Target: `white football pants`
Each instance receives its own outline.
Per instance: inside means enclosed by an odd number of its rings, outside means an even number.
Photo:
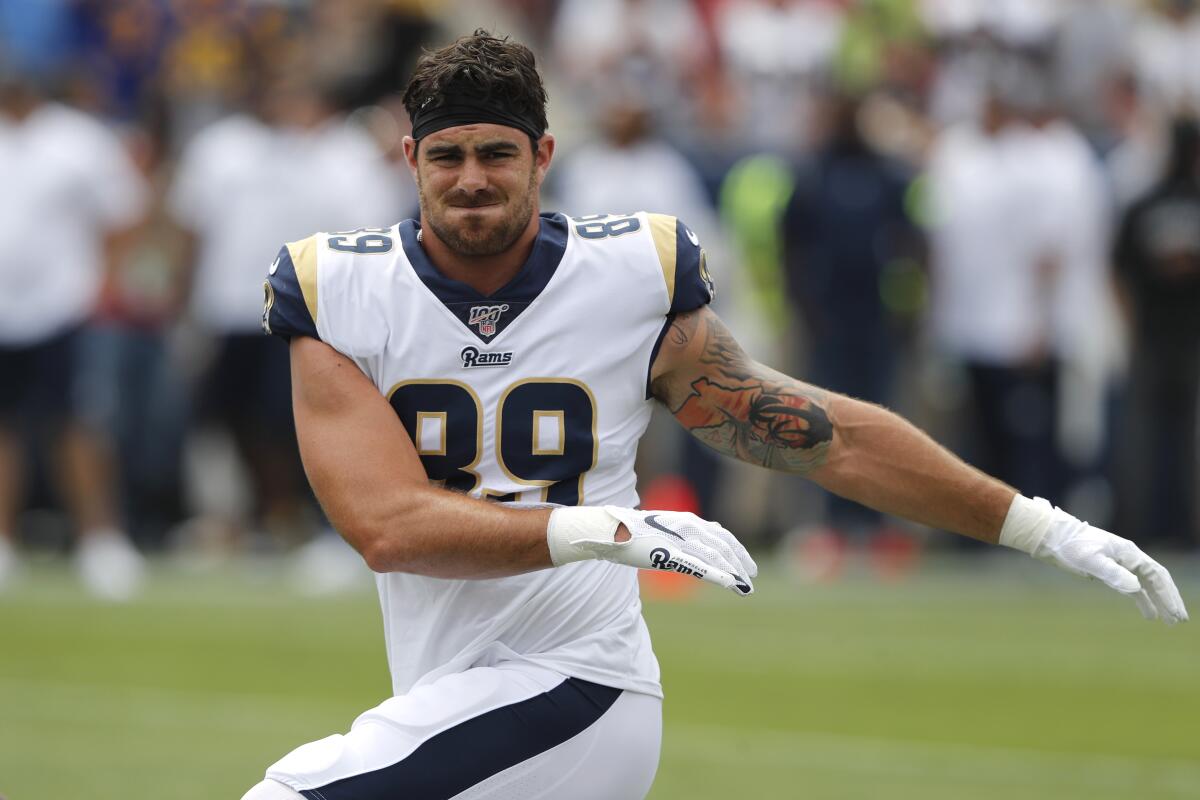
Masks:
[[[266,779],[290,788],[309,800],[539,800],[642,800],[651,787],[658,763],[661,738],[661,700],[656,697],[600,686],[524,662],[509,662],[450,674],[387,701],[360,716],[346,735],[335,735],[299,747],[268,769]],[[247,797],[268,797],[257,786]]]

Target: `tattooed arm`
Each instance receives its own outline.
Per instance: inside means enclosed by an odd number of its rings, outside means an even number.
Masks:
[[[830,491],[886,513],[995,543],[1016,491],[964,463],[903,418],[879,406],[820,389],[767,368],[749,358],[714,313],[705,307],[678,316],[671,324],[652,369],[652,392],[691,433],[716,451],[768,468],[802,474]]]

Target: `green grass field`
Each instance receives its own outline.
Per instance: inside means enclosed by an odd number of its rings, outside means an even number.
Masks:
[[[805,798],[1139,800],[1200,797],[1200,627],[1146,624],[1125,599],[1035,564],[1004,557],[977,563],[926,567],[902,585],[879,585],[861,577],[818,588],[796,586],[780,575],[764,575],[750,600],[707,590],[686,603],[648,602],[647,611],[667,690],[664,751],[653,798]],[[346,728],[358,712],[379,702],[388,691],[378,612],[372,590],[336,599],[297,598],[276,573],[239,568],[203,575],[159,564],[147,596],[128,607],[104,607],[88,602],[65,570],[41,564],[0,599],[0,794],[11,800],[237,800],[268,764],[296,745]],[[1173,563],[1193,612],[1200,608],[1200,580]]]

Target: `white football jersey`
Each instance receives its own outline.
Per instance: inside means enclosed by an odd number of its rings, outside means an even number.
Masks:
[[[547,213],[528,261],[510,283],[489,297],[441,274],[421,248],[419,223],[410,219],[390,228],[316,235],[284,247],[270,269],[263,323],[268,334],[316,337],[354,361],[390,402],[414,442],[430,479],[449,488],[508,502],[636,506],[634,462],[638,442],[650,419],[649,370],[672,314],[702,306],[712,298],[712,287],[697,238],[673,216],[640,214],[573,218]],[[449,580],[399,573],[378,575],[390,670],[397,695],[450,672],[507,660],[528,660],[589,681],[661,696],[658,667],[641,614],[636,570],[606,562],[588,561],[511,577],[485,580]]]

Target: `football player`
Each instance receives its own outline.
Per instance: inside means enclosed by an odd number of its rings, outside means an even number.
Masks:
[[[546,124],[544,90],[528,48],[479,31],[421,59],[404,98],[414,126],[404,150],[420,191],[420,218],[385,228],[319,234],[284,247],[270,268],[263,321],[266,331],[290,339],[295,419],[306,472],[332,522],[377,574],[394,695],[356,720],[349,732],[302,746],[272,766],[244,799],[389,800],[396,798],[548,798],[614,800],[645,797],[656,771],[662,729],[659,673],[640,611],[635,567],[677,571],[748,595],[757,569],[744,548],[722,527],[688,514],[637,510],[633,456],[655,400],[666,405],[688,430],[718,451],[754,463],[807,476],[829,490],[921,523],[1014,547],[1132,595],[1145,615],[1179,622],[1187,613],[1167,572],[1126,540],[1099,530],[968,467],[907,422],[881,408],[820,390],[755,363],[707,307],[713,292],[698,239],[674,217],[646,212],[578,218],[539,213],[538,192],[556,149]]]

